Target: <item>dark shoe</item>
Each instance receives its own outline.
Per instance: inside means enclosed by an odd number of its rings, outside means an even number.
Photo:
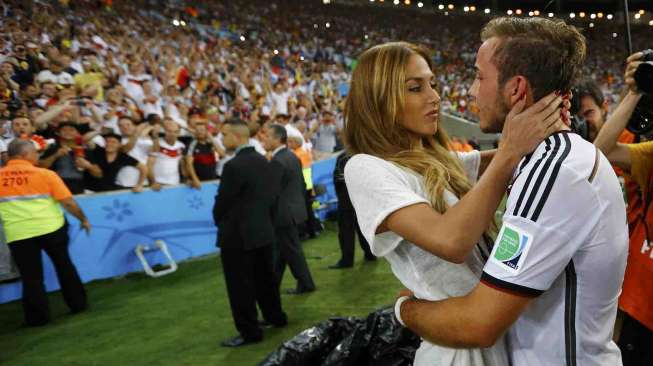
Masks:
[[[376,261],[377,259],[378,258],[372,255],[368,256],[366,254],[365,259],[365,261]]]
[[[289,289],[285,290],[285,293],[289,295],[299,295],[312,292],[315,291],[315,288],[311,289]]]
[[[339,262],[338,263],[328,266],[329,269],[339,269],[352,268],[353,266],[354,265],[349,265],[343,264]]]
[[[262,341],[262,338],[260,339],[249,340],[244,338],[240,335],[239,335],[232,338],[225,340],[220,343],[222,347],[237,347],[242,346],[248,344],[257,343]]]

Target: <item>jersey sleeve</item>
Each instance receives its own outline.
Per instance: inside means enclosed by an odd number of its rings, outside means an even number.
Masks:
[[[502,226],[481,278],[483,283],[497,289],[525,296],[537,296],[546,291],[571,262],[573,256],[591,234],[598,222],[598,215],[594,214],[600,211],[598,200],[586,177],[582,177],[566,166],[556,171],[555,158],[548,167],[544,158],[543,164],[522,172],[514,185],[508,200]]]
[[[356,155],[349,160],[345,167],[345,182],[358,219],[359,226],[363,235],[370,244],[372,252],[377,256],[384,256],[396,248],[398,244],[402,241],[401,237],[390,231],[376,235],[376,231],[379,225],[392,213],[402,208],[419,203],[430,203],[410,188],[410,184],[407,179],[407,173],[390,163],[374,157],[363,155]]]

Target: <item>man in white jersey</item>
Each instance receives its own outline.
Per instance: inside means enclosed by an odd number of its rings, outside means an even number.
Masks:
[[[399,298],[395,307],[398,318],[419,335],[430,342],[452,347],[489,347],[505,332],[509,333],[510,354],[512,365],[621,365],[621,353],[611,339],[626,262],[628,240],[625,207],[617,179],[608,161],[595,147],[561,125],[559,130],[539,145],[534,152],[521,161],[508,190],[508,199],[503,224],[483,272],[481,282],[467,295],[433,303],[404,296]],[[555,90],[568,91],[585,58],[585,39],[576,29],[561,22],[540,18],[498,18],[487,24],[482,33],[483,44],[478,51],[476,65],[478,74],[471,91],[479,106],[482,130],[489,132],[499,132],[510,107],[525,97],[528,104]]]

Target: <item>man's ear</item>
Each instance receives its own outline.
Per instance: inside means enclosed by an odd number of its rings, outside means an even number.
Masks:
[[[503,94],[506,101],[508,102],[509,106],[513,106],[515,104],[524,96],[527,98],[527,105],[532,104],[532,92],[529,81],[525,77],[520,75],[516,75],[507,81],[503,89]]]

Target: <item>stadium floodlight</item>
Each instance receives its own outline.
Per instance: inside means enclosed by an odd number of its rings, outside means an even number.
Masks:
[[[484,10],[485,14],[490,14],[491,10],[492,9],[487,8]]]
[[[476,11],[476,7],[474,6],[470,6],[470,11],[475,12]]]
[[[442,10],[446,7],[442,4],[439,4],[438,7],[439,10]]]
[[[187,24],[184,20],[181,20],[180,23],[181,26],[185,27]]]
[[[513,13],[514,12],[510,9],[508,10],[507,11],[507,15],[512,15]]]
[[[573,19],[574,18],[576,17],[576,14],[572,12],[572,13],[569,14],[569,17]]]
[[[549,18],[553,18],[554,17],[554,13],[550,12],[549,11],[548,16]]]
[[[634,16],[635,19],[639,19],[641,18],[641,14],[640,13],[636,13]]]
[[[534,16],[534,12],[533,11],[529,11],[528,15],[532,17]]]
[[[522,14],[522,10],[521,9],[517,9],[515,12],[515,14],[520,15]]]
[[[300,56],[300,61],[304,61],[305,60],[304,56]]]
[[[331,25],[330,22],[326,22],[325,25],[326,28],[330,28]]]
[[[411,3],[411,1],[410,0],[406,0],[404,1],[405,5],[410,5]]]
[[[463,9],[464,12],[468,12],[470,10],[468,6],[465,6]]]
[[[365,34],[364,37],[365,40],[368,40],[369,39],[369,35]]]
[[[591,28],[595,27],[594,26],[594,23],[590,23],[589,26]]]
[[[650,20],[648,24],[651,26],[653,26],[653,20],[651,20],[651,22]]]
[[[446,10],[444,13],[445,16],[448,16],[449,14],[448,10],[447,12]]]
[[[454,5],[452,4],[448,4],[448,8],[449,10],[453,10],[454,9]]]
[[[374,0],[370,0],[370,2],[374,2]]]
[[[603,18],[604,14],[602,12],[598,12],[600,13],[597,13],[597,17],[599,18]]]
[[[243,43],[246,39],[244,35],[241,35],[240,38],[240,39]]]
[[[417,4],[418,8],[421,8],[425,5],[421,2],[418,2]]]
[[[614,33],[612,34],[613,38],[617,38],[618,34],[616,33]]]
[[[323,0],[323,4],[328,5],[326,4],[330,4],[330,0]]]
[[[318,24],[314,24],[313,26],[315,30],[316,29],[318,28]]]
[[[645,14],[645,12],[642,8],[642,10],[639,10],[638,14],[643,15]]]
[[[535,16],[539,16],[540,15],[540,11],[538,10],[536,10],[533,12]]]
[[[173,25],[175,26],[179,26],[180,24],[178,20],[176,19],[175,18],[172,22]]]
[[[591,15],[590,13],[590,18],[593,19],[597,18],[596,17],[596,14],[592,13]]]
[[[608,20],[612,20],[613,19],[613,15],[612,14],[608,14],[607,17]]]
[[[586,16],[585,12],[580,12],[579,15],[580,18],[584,18]]]
[[[276,55],[280,54],[278,53],[280,52],[276,49],[272,52]]]
[[[398,5],[400,1],[398,0],[394,0],[393,3],[394,5]]]

